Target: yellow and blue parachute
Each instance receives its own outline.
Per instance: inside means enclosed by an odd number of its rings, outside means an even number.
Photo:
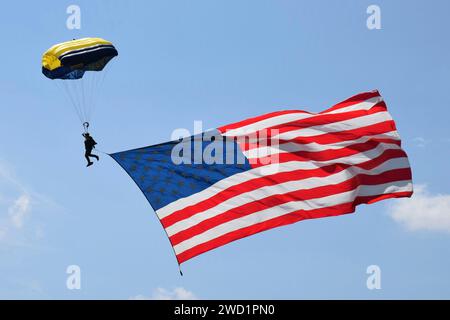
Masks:
[[[110,61],[119,54],[112,42],[100,38],[84,38],[65,42],[54,45],[43,54],[42,59],[42,73],[48,78],[54,80],[62,80],[54,82],[61,87],[74,109],[79,119],[83,124],[89,122],[96,100],[96,93],[102,84],[106,74],[103,70]]]
[[[102,71],[108,62],[119,54],[112,43],[100,38],[84,38],[54,45],[48,50],[44,54],[42,58],[42,71],[45,76],[51,79],[81,79],[86,71]]]

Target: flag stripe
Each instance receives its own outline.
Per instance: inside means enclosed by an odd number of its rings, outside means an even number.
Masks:
[[[188,218],[200,212],[205,211],[218,205],[240,194],[240,190],[245,190],[249,192],[265,187],[274,185],[290,181],[298,181],[313,177],[324,177],[338,173],[349,168],[351,165],[342,163],[338,165],[335,164],[327,165],[313,169],[301,169],[290,171],[286,171],[262,177],[257,177],[234,185],[226,184],[218,184],[205,190],[203,197],[198,197],[192,196],[192,204],[174,212],[166,217],[161,219],[161,222],[165,228],[169,227],[177,222]],[[389,149],[382,153],[381,155],[363,163],[354,165],[355,170],[362,169],[369,170],[378,167],[385,162],[388,162],[394,159],[399,159],[399,161],[405,161],[401,158],[407,159],[403,150],[399,150]],[[294,163],[286,163],[291,166]],[[403,165],[399,165],[401,168]]]
[[[376,196],[383,195],[387,193],[408,192],[412,192],[412,185],[409,179],[405,181],[398,181],[377,185],[358,185],[355,189],[345,192],[307,201],[293,201],[288,204],[272,207],[219,225],[174,246],[175,253],[179,255],[183,252],[205,242],[213,240],[226,234],[243,228],[279,217],[292,212],[304,211],[307,215],[310,210],[319,209],[326,212],[328,207],[332,207],[337,205],[355,201],[358,196]]]
[[[304,128],[281,133],[272,137],[282,140],[289,140],[296,139],[299,137],[303,138],[308,137],[319,136],[326,132],[327,134],[344,131],[350,128],[355,129],[362,128],[392,120],[391,116],[387,112],[383,111],[384,112],[379,112],[347,120]]]
[[[315,169],[329,165],[336,164],[354,166],[363,164],[379,157],[389,150],[396,151],[392,156],[407,156],[397,145],[379,145],[373,149],[366,152],[359,153],[358,156],[350,156],[328,161],[293,161],[279,164],[277,163],[257,168],[241,173],[232,176],[219,181],[208,188],[185,198],[181,198],[171,203],[164,207],[156,211],[158,216],[164,223],[164,219],[175,212],[196,204],[211,197],[220,191],[225,190],[232,186],[257,178],[268,176],[263,172],[274,172],[276,173],[291,172],[295,170],[308,170]]]
[[[342,109],[349,106],[360,103],[367,100],[377,97],[381,97],[377,89],[373,91],[358,94],[347,99],[343,101],[324,111],[320,112],[321,113],[328,113]]]
[[[271,156],[259,158],[253,158],[251,162],[252,166],[263,166],[269,163],[280,163],[292,161],[329,161],[340,158],[347,157],[377,148],[377,147],[384,148],[389,145],[393,147],[400,147],[396,144],[389,144],[383,142],[370,140],[364,143],[355,144],[335,150],[326,150],[317,152],[301,151],[286,153],[281,153],[276,156]]]
[[[315,143],[324,145],[337,143],[345,141],[349,141],[354,140],[361,138],[365,136],[373,135],[382,134],[389,132],[396,132],[395,123],[392,121],[384,121],[386,122],[377,123],[372,125],[366,126],[359,128],[346,130],[341,132],[325,133],[312,137],[308,137],[298,136],[293,139],[282,139],[271,141],[273,143],[278,143],[278,145],[291,142],[302,144]],[[243,151],[260,146],[261,143],[258,141],[255,143],[251,144],[247,142],[240,142],[239,145]],[[399,133],[396,133],[397,138]]]
[[[407,197],[411,196],[412,193],[409,188],[405,188],[406,191],[391,192],[388,194],[383,194],[371,196],[356,197],[354,201],[325,208],[321,208],[307,211],[303,210],[292,212],[264,221],[259,222],[252,225],[235,230],[218,237],[195,246],[180,253],[176,253],[178,261],[180,264],[194,257],[218,247],[222,246],[233,241],[267,230],[301,221],[301,220],[328,217],[351,213],[355,211],[355,206],[364,203],[373,203],[373,202],[390,198]]]
[[[301,190],[295,191],[289,194],[285,194],[255,202],[239,208],[229,210],[221,214],[197,224],[174,235],[170,236],[171,244],[176,245],[215,227],[219,226],[233,220],[243,219],[243,217],[274,207],[279,206],[284,210],[298,207],[297,203],[291,205],[291,202],[299,198],[306,203],[307,206],[314,204],[315,199],[319,196],[323,197],[330,195],[337,194],[353,190],[356,184],[374,184],[383,182],[387,183],[402,179],[409,179],[412,177],[403,170],[389,171],[380,176],[375,176],[360,175],[339,184],[320,187],[308,190]]]
[[[237,136],[246,135],[261,130],[269,128],[275,128],[281,125],[288,125],[296,122],[301,123],[306,120],[315,119],[320,119],[328,112],[320,113],[312,113],[300,110],[292,110],[288,111],[278,112],[247,120],[237,123],[219,128],[219,131],[223,133],[224,136]],[[330,112],[334,114],[340,113],[344,113],[361,110],[359,111],[369,110],[380,102],[382,98],[378,96],[375,96],[359,102],[353,105],[346,105],[343,107],[334,109]]]
[[[359,153],[356,157],[354,155],[326,161],[292,161],[285,163],[276,163],[260,167],[241,173],[232,176],[219,181],[209,188],[185,198],[181,198],[158,210],[157,213],[161,220],[176,211],[183,209],[188,206],[208,198],[218,191],[226,189],[231,186],[259,177],[266,176],[271,173],[280,173],[303,169],[303,170],[314,169],[334,163],[338,164],[357,165],[373,159],[381,155],[387,150],[401,150],[397,145],[389,144],[381,144],[368,151]]]
[[[405,180],[411,178],[408,162],[406,158],[399,158],[386,163],[368,174],[368,170],[354,170],[354,172],[342,171],[336,174],[325,177],[315,177],[302,180],[301,189],[295,181],[291,181],[273,186],[268,186],[249,192],[243,192],[236,197],[231,198],[208,210],[202,211],[201,214],[193,215],[188,219],[180,220],[176,223],[166,228],[168,235],[172,236],[176,235],[174,242],[177,243],[181,236],[180,233],[188,234],[190,229],[206,230],[205,226],[210,227],[211,221],[220,222],[226,217],[238,217],[242,215],[251,213],[262,207],[268,207],[298,199],[307,200],[321,195],[338,193],[344,191],[350,190],[360,183],[364,184],[379,183],[398,180]],[[205,224],[204,221],[209,221],[209,224]]]
[[[396,144],[400,146],[400,141],[395,134],[395,131],[391,131],[383,134],[371,135],[362,137],[355,140],[351,140],[339,142],[331,144],[320,144],[313,142],[304,144],[293,142],[288,142],[275,146],[265,146],[247,149],[247,150],[242,152],[248,159],[264,157],[281,153],[304,151],[315,152],[329,150],[336,150],[343,147],[347,147],[353,144],[362,143],[372,140],[382,142]]]
[[[275,132],[279,134],[291,131],[298,130],[303,130],[307,128],[314,127],[330,125],[375,114],[377,113],[386,112],[386,104],[382,101],[374,105],[375,104],[370,104],[373,106],[369,109],[359,109],[354,111],[337,113],[338,114],[318,114],[314,116],[306,118],[302,120],[294,121],[287,123],[285,123],[256,131],[248,135],[251,137],[262,136],[266,134],[268,130]],[[275,136],[275,134],[269,132],[270,136]],[[339,111],[343,111],[340,108]],[[229,134],[226,136],[230,136]]]

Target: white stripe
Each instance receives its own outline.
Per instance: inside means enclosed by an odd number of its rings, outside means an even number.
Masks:
[[[301,170],[316,169],[329,164],[336,163],[355,165],[363,163],[379,156],[388,149],[401,149],[398,145],[382,143],[373,149],[353,155],[326,161],[294,161],[278,164],[278,163],[252,169],[245,172],[236,174],[219,181],[207,188],[199,192],[172,202],[161,208],[156,211],[157,215],[161,219],[168,216],[174,212],[185,208],[191,205],[207,199],[219,192],[232,186],[247,181],[264,176],[264,172],[267,172],[272,169],[276,170],[276,173],[287,172],[297,170]]]
[[[180,221],[166,228],[168,235],[171,236],[181,231],[196,225],[201,222],[219,215],[227,211],[243,205],[257,201],[273,195],[283,195],[290,192],[302,190],[306,190],[323,186],[339,184],[352,178],[359,174],[369,174],[373,176],[378,175],[390,170],[404,168],[409,168],[409,163],[407,158],[395,158],[386,161],[375,168],[366,170],[356,167],[352,167],[331,175],[324,177],[313,177],[301,180],[290,181],[274,185],[266,186],[244,193],[237,194],[232,198],[226,200],[209,209],[200,212],[186,219]]]
[[[276,147],[271,146],[267,146],[256,148],[250,149],[242,152],[248,159],[261,158],[281,153],[286,153],[302,151],[314,152],[318,152],[328,150],[335,150],[343,148],[355,144],[364,143],[370,140],[375,139],[390,139],[400,141],[397,131],[392,131],[382,134],[365,136],[361,138],[355,140],[351,140],[338,142],[334,142],[331,144],[321,144],[314,142],[308,143],[306,144],[290,142],[282,144]]]
[[[345,107],[336,109],[334,110],[323,113],[321,114],[330,114],[341,113],[350,111],[361,110],[368,110],[378,103],[384,100],[381,96],[376,96],[371,98],[370,98],[363,102]],[[359,106],[356,110],[355,107],[353,107],[357,105]]]
[[[80,52],[77,52],[65,55],[62,57],[61,58],[61,59],[65,59],[65,58],[83,54],[90,53],[95,51],[104,49],[104,47],[97,47],[99,48],[95,48],[88,50],[84,50]],[[101,45],[104,46],[106,45]],[[80,50],[82,49],[77,49]]]
[[[301,137],[311,137],[334,132],[338,132],[357,129],[383,122],[388,121],[393,119],[388,112],[383,111],[374,114],[370,114],[363,116],[343,121],[331,123],[329,124],[319,125],[301,129],[285,132],[274,136],[273,139],[285,140],[289,140],[294,139]]]
[[[266,119],[247,125],[234,129],[229,130],[222,134],[225,136],[236,136],[247,135],[256,132],[256,131],[294,121],[298,121],[309,118],[315,116],[330,114],[340,113],[359,110],[368,110],[378,103],[378,102],[382,101],[382,97],[376,96],[359,103],[346,107],[334,110],[327,113],[297,113],[287,114],[276,116]]]
[[[112,43],[103,39],[95,38],[95,40],[91,38],[84,38],[82,39],[75,40],[76,42],[76,46],[80,46],[89,45],[90,43],[95,44],[96,44],[100,41],[104,41],[108,43],[103,45],[112,45]],[[55,55],[59,57],[61,55],[65,53],[59,53],[75,45],[73,41],[68,41],[68,42],[57,44],[51,48],[58,47],[57,51],[55,51]],[[72,49],[75,50],[79,50],[83,48],[79,48],[77,49]],[[68,52],[72,51],[73,50],[69,50]]]
[[[377,185],[359,185],[356,189],[346,192],[325,197],[302,201],[295,201],[266,209],[225,223],[217,226],[184,241],[175,246],[174,249],[177,255],[198,245],[217,238],[230,232],[234,231],[262,222],[266,221],[300,210],[311,210],[328,207],[351,202],[358,196],[373,196],[397,192],[401,192],[412,191],[412,183],[409,181],[400,181]]]
[[[99,44],[97,43],[90,46],[77,48],[75,48],[73,49],[61,54],[58,58],[62,58],[74,52],[74,51],[78,51],[75,53],[79,53],[77,52],[82,51],[97,48],[100,46],[110,46],[112,45]]]

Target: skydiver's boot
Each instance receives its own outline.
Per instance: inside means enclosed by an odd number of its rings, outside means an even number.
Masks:
[[[95,155],[92,155],[97,159],[95,160],[99,161],[99,156]]]
[[[85,166],[88,167],[90,166],[93,165],[93,162],[90,162]]]

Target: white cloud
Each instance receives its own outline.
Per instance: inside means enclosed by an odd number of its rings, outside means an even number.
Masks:
[[[41,223],[36,219],[32,219],[31,214],[32,209],[40,210],[44,209],[47,211],[56,209],[60,211],[63,209],[47,197],[34,191],[30,188],[24,185],[20,179],[14,173],[14,169],[9,165],[0,159],[0,245],[7,245],[11,246],[24,245],[31,242],[32,244],[37,239],[41,239],[45,234]]]
[[[129,300],[151,300],[151,298],[143,295],[135,295],[137,296],[130,297]]]
[[[413,140],[416,146],[421,148],[425,148],[431,141],[431,140],[426,139],[422,137],[415,137]]]
[[[139,295],[129,298],[132,300],[194,300],[198,299],[196,295],[192,292],[182,287],[177,287],[172,290],[164,289],[166,288],[160,288],[155,289],[152,296],[148,297],[143,295]]]
[[[389,207],[389,213],[394,220],[403,225],[409,230],[413,231],[420,230],[438,231],[445,232],[450,232],[450,194],[439,194],[433,195],[428,192],[426,185],[417,185],[411,199],[398,199],[394,204]]]
[[[27,194],[23,194],[9,207],[8,211],[10,218],[11,224],[15,227],[19,229],[23,227],[25,220],[25,219],[29,214],[31,210],[31,199],[29,195]]]

